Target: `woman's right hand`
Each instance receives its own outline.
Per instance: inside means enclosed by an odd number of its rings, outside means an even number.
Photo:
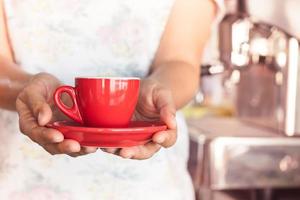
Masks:
[[[48,152],[53,155],[58,154],[67,154],[74,157],[87,154],[96,152],[97,148],[91,147],[81,147],[79,143],[76,141],[68,139],[64,139],[63,134],[58,131],[54,129],[46,128],[45,125],[51,121],[66,119],[65,117],[58,109],[54,104],[53,99],[53,94],[57,87],[59,87],[61,84],[58,79],[51,75],[46,73],[41,73],[32,77],[32,78],[19,94],[16,101],[16,105],[17,111],[19,115],[19,123],[21,132],[26,135],[32,140],[40,145]]]

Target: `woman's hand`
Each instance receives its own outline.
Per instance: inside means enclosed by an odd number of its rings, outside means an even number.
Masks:
[[[51,121],[65,119],[64,115],[54,106],[53,99],[53,94],[57,87],[61,85],[59,81],[53,76],[45,73],[41,73],[34,76],[19,94],[16,101],[16,105],[17,111],[19,115],[19,123],[21,132],[28,136],[32,140],[40,145],[47,151],[52,155],[59,154],[67,154],[74,157],[91,153],[95,152],[98,148],[88,147],[81,147],[77,141],[66,139],[64,137],[60,132],[54,129],[49,129],[44,126]]]
[[[171,91],[161,85],[158,81],[151,79],[146,79],[141,81],[140,95],[139,98],[134,116],[134,120],[159,121],[163,122],[168,126],[168,130],[159,132],[154,134],[152,141],[146,144],[141,146],[118,149],[103,149],[107,152],[116,154],[124,158],[139,159],[147,159],[153,156],[162,147],[170,147],[175,144],[177,136],[177,128],[175,116],[176,114],[176,110]]]

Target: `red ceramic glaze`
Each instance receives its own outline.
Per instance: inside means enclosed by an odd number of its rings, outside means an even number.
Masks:
[[[136,78],[75,78],[75,88],[68,86],[59,87],[54,94],[54,100],[59,109],[65,114],[73,120],[86,126],[97,127],[126,127],[131,119],[138,99],[140,79]],[[70,108],[63,104],[61,100],[61,93],[66,93],[70,95],[73,100],[73,106]]]
[[[64,135],[65,139],[72,139],[77,141],[83,146],[109,147],[118,147],[116,148],[136,146],[145,144],[151,141],[153,134],[157,133],[157,132],[166,130],[167,126],[160,122],[148,122],[136,121],[130,122],[127,128],[102,128],[84,127],[79,124],[74,122],[59,121],[47,125],[48,128],[53,128],[59,131]]]

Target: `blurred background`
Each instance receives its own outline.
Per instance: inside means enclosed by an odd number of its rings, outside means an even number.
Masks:
[[[300,0],[294,0],[225,0],[225,10],[223,16],[212,32],[211,40],[204,55],[201,75],[201,86],[193,102],[184,109],[184,113],[188,120],[191,144],[190,151],[189,171],[192,175],[197,199],[212,200],[291,200],[300,199],[300,125],[300,72],[299,67],[300,11]]]
[[[300,200],[300,194],[300,68],[300,50],[299,46],[300,34],[300,0],[224,0],[225,6],[213,28],[211,38],[208,44],[203,60],[199,91],[191,103],[182,110],[187,119],[190,137],[190,148],[189,171],[192,176],[197,200]],[[7,148],[13,148],[10,139],[0,134],[1,145],[0,152],[6,156]],[[10,118],[0,116],[2,120],[0,124],[0,133],[3,125],[11,123]],[[8,165],[5,159],[0,161],[0,167]],[[2,170],[0,176],[4,176],[8,171]],[[18,127],[10,127],[13,134]]]

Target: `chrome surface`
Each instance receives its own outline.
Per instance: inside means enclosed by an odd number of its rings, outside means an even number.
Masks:
[[[212,190],[244,189],[297,187],[300,186],[300,138],[295,137],[293,138],[277,134],[270,130],[260,128],[241,122],[235,118],[218,118],[209,117],[201,119],[188,120],[193,149],[198,149],[198,154],[193,154],[194,158],[193,164],[197,165],[193,174],[194,185],[196,189],[203,189],[208,188]]]
[[[234,83],[236,84],[236,96],[235,103],[236,116],[243,120],[254,124],[271,128],[279,133],[283,133],[289,136],[300,135],[300,98],[299,94],[300,90],[300,64],[299,60],[300,54],[299,41],[295,38],[276,26],[257,21],[246,14],[235,13],[225,16],[220,25],[219,43],[220,55],[220,59],[231,76],[233,73],[235,77]]]

